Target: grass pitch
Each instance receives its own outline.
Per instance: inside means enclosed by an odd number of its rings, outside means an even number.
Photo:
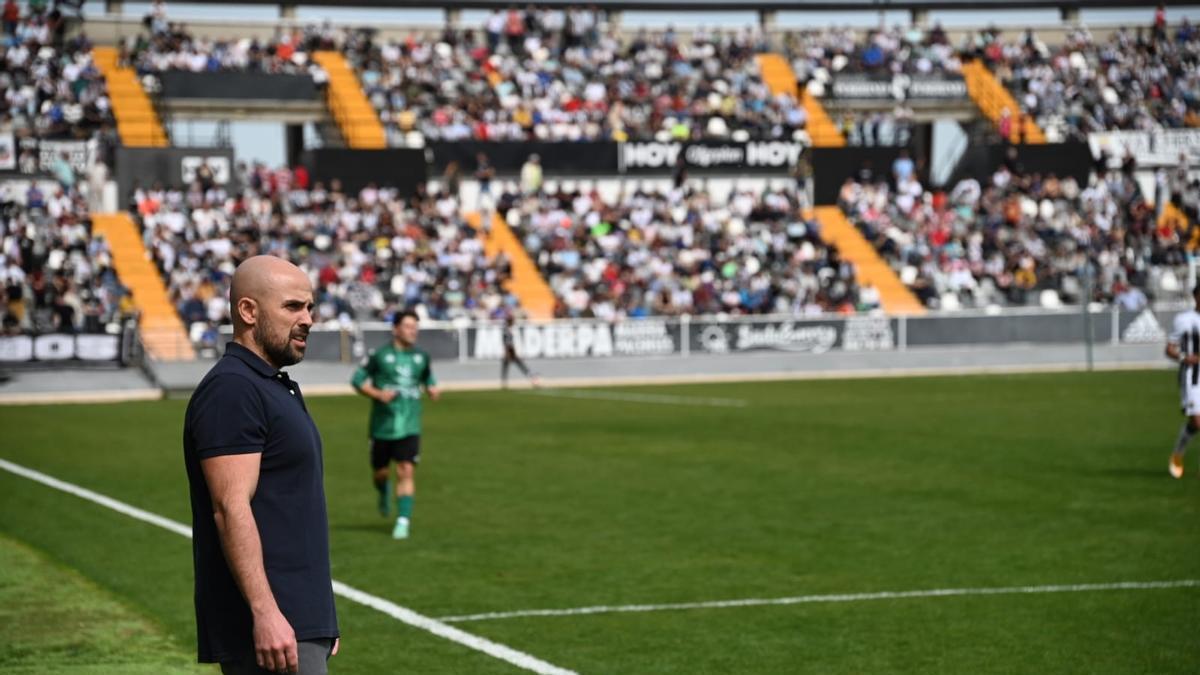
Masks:
[[[891,591],[1200,579],[1200,447],[1192,448],[1186,479],[1174,482],[1166,473],[1167,454],[1180,422],[1172,376],[1166,372],[757,383],[596,390],[615,398],[636,391],[635,401],[508,393],[451,393],[428,407],[411,541],[391,542],[389,524],[376,514],[367,456],[365,399],[309,399],[324,438],[334,577],[432,617],[499,611]],[[1200,587],[1051,594],[913,598],[854,602],[486,620],[455,625],[579,673],[1194,673],[1200,669]],[[194,647],[189,541],[20,477],[0,471],[0,532],[79,575],[186,653]],[[0,456],[182,522],[190,522],[180,439],[184,401],[106,405],[0,408]],[[516,668],[338,598],[344,651],[330,663],[335,672],[516,673]],[[38,642],[17,618],[0,643],[0,668]],[[78,662],[51,652],[37,672],[76,672]],[[0,590],[28,585],[21,573],[0,572]],[[178,651],[164,650],[163,668],[179,667]],[[714,398],[744,402],[744,407],[700,404]],[[99,662],[86,672],[129,672]],[[74,595],[52,601],[74,609]]]

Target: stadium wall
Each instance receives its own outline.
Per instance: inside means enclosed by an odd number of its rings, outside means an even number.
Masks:
[[[1084,316],[1077,310],[962,313],[917,319],[877,317],[759,317],[723,320],[640,320],[616,324],[594,320],[564,321],[518,327],[517,346],[551,392],[563,387],[763,380],[1065,371],[1091,369],[1170,368],[1162,353],[1166,330],[1179,307],[1163,307],[1139,312],[1099,311],[1091,315],[1092,348],[1084,349]],[[98,369],[75,358],[23,365],[0,360],[0,405],[74,401],[138,400],[160,396],[187,396],[212,366],[216,351],[187,362],[158,362],[140,357],[134,344],[130,368],[114,370],[115,360]],[[438,380],[448,389],[493,389],[499,385],[500,326],[425,322],[419,344],[436,358]],[[362,354],[389,339],[388,324],[368,324],[352,330],[316,330],[311,334],[307,359],[290,370],[308,395],[350,394],[349,380]],[[14,353],[0,340],[0,355]],[[519,375],[513,386],[530,386]]]
[[[157,73],[161,86],[160,96],[164,98],[210,99],[234,101],[247,100],[292,101],[309,101],[320,100],[318,89],[310,75],[273,74],[250,72],[193,72],[176,70]]]
[[[518,354],[530,359],[586,359],[786,353],[815,355],[839,352],[902,352],[909,349],[953,347],[1067,345],[1088,342],[1116,346],[1126,344],[1163,344],[1178,306],[1134,311],[1107,309],[1084,314],[1081,309],[949,313],[915,317],[895,317],[864,315],[800,318],[784,316],[709,318],[691,317],[651,318],[613,322],[591,319],[565,320],[517,325],[515,339]],[[424,322],[419,345],[435,360],[460,362],[497,361],[503,356],[501,323]],[[314,329],[310,335],[306,358],[311,361],[354,362],[391,339],[391,328],[387,323],[365,323],[351,329]]]
[[[339,180],[345,189],[357,192],[370,183],[380,186],[395,187],[404,195],[412,195],[427,178],[426,156],[422,150],[397,148],[372,150],[337,148],[319,148],[302,153],[302,162],[307,166],[313,181],[325,181]]]

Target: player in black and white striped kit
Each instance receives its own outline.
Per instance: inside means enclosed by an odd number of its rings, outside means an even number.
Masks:
[[[1166,355],[1179,364],[1178,374],[1182,409],[1187,419],[1180,431],[1171,456],[1169,468],[1171,476],[1181,478],[1184,472],[1184,455],[1189,442],[1200,430],[1200,284],[1192,292],[1196,304],[1193,309],[1180,313],[1175,317],[1166,349]]]

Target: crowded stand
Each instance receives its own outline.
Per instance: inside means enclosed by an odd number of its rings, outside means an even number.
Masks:
[[[785,49],[790,58],[793,71],[799,82],[806,85],[811,82],[824,84],[838,74],[925,74],[960,71],[961,63],[958,51],[951,43],[940,23],[927,31],[917,27],[864,30],[848,27],[788,32],[784,38]]]
[[[214,327],[229,323],[228,289],[236,263],[255,254],[274,254],[289,259],[306,271],[314,282],[316,323],[343,326],[355,321],[386,319],[401,309],[413,307],[425,317],[440,320],[493,318],[517,312],[516,299],[503,289],[508,276],[506,260],[486,260],[482,237],[462,218],[457,197],[448,193],[421,194],[405,200],[394,190],[369,185],[355,193],[346,192],[338,181],[310,184],[305,169],[271,171],[259,164],[244,171],[240,193],[198,180],[185,188],[137,187],[130,202],[141,221],[145,244],[163,275],[171,297],[186,324],[215,337]]]
[[[558,317],[597,317],[605,319],[688,314],[789,314],[852,313],[874,309],[880,304],[877,291],[856,286],[853,266],[839,259],[835,250],[821,242],[816,222],[803,217],[797,196],[791,190],[735,191],[725,201],[716,202],[704,191],[680,187],[668,191],[628,190],[618,198],[606,201],[597,191],[507,192],[498,199],[499,210],[519,235],[558,299]]]
[[[45,5],[22,7],[9,0],[3,6],[3,66],[0,70],[0,131],[13,133],[17,137],[86,139],[102,128],[114,124],[105,82],[92,60],[92,43],[83,31],[69,38],[66,33],[66,20],[58,9],[47,11]]]
[[[752,29],[720,32],[698,29],[685,40],[671,30],[651,34],[643,31],[622,42],[601,10],[522,10],[493,11],[482,30],[445,31],[439,40],[373,40],[365,31],[349,35],[343,48],[356,67],[368,97],[381,116],[393,145],[413,145],[428,141],[495,141],[682,140],[706,138],[752,139],[792,138],[806,126],[807,112],[789,95],[773,96],[761,79],[754,55],[764,47],[762,33]]]
[[[211,40],[193,35],[184,24],[170,21],[159,2],[144,21],[148,30],[124,43],[125,58],[144,76],[175,70],[198,72],[241,71],[311,75],[321,84],[327,77],[309,58],[312,50],[341,48],[358,73],[365,92],[385,125],[391,146],[418,145],[430,141],[491,141],[684,140],[698,138],[791,138],[806,125],[806,111],[790,96],[773,96],[761,79],[753,55],[764,48],[762,33],[747,28],[729,33],[699,29],[685,39],[671,30],[651,34],[644,31],[622,42],[600,10],[496,10],[481,29],[445,30],[435,37],[412,35],[402,40],[376,39],[371,29],[336,31],[327,24],[279,32],[273,40]]]
[[[1062,303],[1096,300],[1129,304],[1129,293],[1158,288],[1179,290],[1183,274],[1176,274],[1194,243],[1186,224],[1159,223],[1133,177],[1122,171],[1108,171],[1081,185],[1071,178],[1023,173],[1002,165],[984,184],[972,178],[964,179],[947,192],[927,190],[910,170],[891,177],[865,175],[847,178],[838,197],[840,207],[893,266],[900,277],[928,307],[946,309],[1000,305],[1058,305]]]
[[[193,34],[186,24],[168,20],[164,3],[156,3],[144,20],[146,30],[122,42],[122,58],[144,76],[169,71],[208,72],[251,72],[269,74],[312,75],[319,83],[325,79],[323,71],[311,61],[310,52],[319,49],[337,49],[338,33],[329,24],[288,29],[278,27],[272,39],[263,41],[257,39],[215,40]]]
[[[1037,121],[1053,140],[1083,139],[1088,133],[1115,130],[1143,130],[1200,126],[1200,80],[1195,71],[1200,52],[1200,33],[1185,19],[1171,30],[1164,25],[1133,30],[1123,28],[1112,33],[1107,39],[1097,40],[1085,27],[1070,31],[1062,45],[1048,46],[1031,31],[1024,31],[1017,40],[1006,41],[999,31],[983,31],[973,49],[1012,92],[1020,107]]]
[[[4,294],[0,307],[0,333],[8,335],[30,332],[99,333],[107,331],[133,314],[133,300],[114,272],[110,247],[102,236],[93,237],[84,199],[78,192],[61,188],[46,189],[34,182],[21,194],[14,194],[10,186],[0,197],[0,293]]]
[[[209,40],[168,19],[163,3],[153,4],[142,34],[125,39],[122,58],[144,76],[171,71],[322,75],[309,56],[316,49],[342,49],[354,67],[394,146],[444,141],[736,140],[801,137],[808,115],[789,95],[772,96],[753,56],[771,47],[759,29],[631,32],[622,40],[601,10],[496,10],[479,29],[445,29],[436,37],[378,38],[370,30],[280,29],[273,40]],[[147,247],[184,322],[214,344],[217,326],[229,323],[228,286],[236,263],[258,253],[276,253],[298,264],[315,281],[317,322],[334,325],[385,319],[410,306],[432,320],[493,319],[520,312],[506,259],[485,256],[485,233],[466,222],[457,185],[407,198],[391,188],[344,189],[338,181],[311,182],[304,168],[272,170],[257,164],[242,168],[228,189],[202,174],[189,186],[136,185],[129,196]],[[662,191],[623,183],[619,196],[586,189],[541,190],[542,170],[534,161],[536,180],[500,187],[493,205],[514,231],[555,295],[557,317],[617,318],[693,314],[814,314],[870,312],[881,306],[877,290],[856,285],[854,267],[821,239],[808,199],[790,189],[736,190],[720,200],[686,179]],[[1094,268],[1090,299],[1129,304],[1133,293],[1175,287],[1196,240],[1186,223],[1161,225],[1147,197],[1174,201],[1192,216],[1200,209],[1200,187],[1183,172],[1166,175],[1159,195],[1144,195],[1129,167],[1100,171],[1088,183],[1004,166],[982,183],[968,178],[942,191],[923,186],[910,162],[888,176],[861,174],[846,180],[838,204],[928,308],[1070,303],[1088,298],[1081,269]],[[785,33],[781,43],[800,84],[820,96],[838,74],[954,74],[966,58],[982,58],[1040,125],[1065,139],[1100,130],[1200,126],[1200,82],[1195,71],[1200,38],[1186,20],[1177,27],[1115,32],[1100,42],[1083,28],[1068,31],[1064,44],[1050,48],[1029,30],[1010,42],[997,30],[977,31],[956,47],[941,29],[829,29]],[[114,275],[106,242],[90,235],[83,198],[64,174],[54,195],[33,187],[22,199],[3,202],[4,330],[97,330],[130,312],[128,295]],[[82,137],[113,122],[108,99],[85,33],[67,39],[59,17],[44,11],[11,11],[5,3],[4,108],[0,128],[17,136]],[[834,120],[851,146],[906,146],[913,138],[913,110],[899,102],[888,110],[840,112]],[[496,171],[480,169],[474,179],[491,181]]]

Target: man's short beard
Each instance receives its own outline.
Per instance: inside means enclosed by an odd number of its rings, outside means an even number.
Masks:
[[[261,321],[255,324],[253,334],[255,341],[260,347],[267,358],[276,368],[283,368],[298,363],[304,358],[304,352],[291,346],[291,333],[276,341],[265,323]]]

